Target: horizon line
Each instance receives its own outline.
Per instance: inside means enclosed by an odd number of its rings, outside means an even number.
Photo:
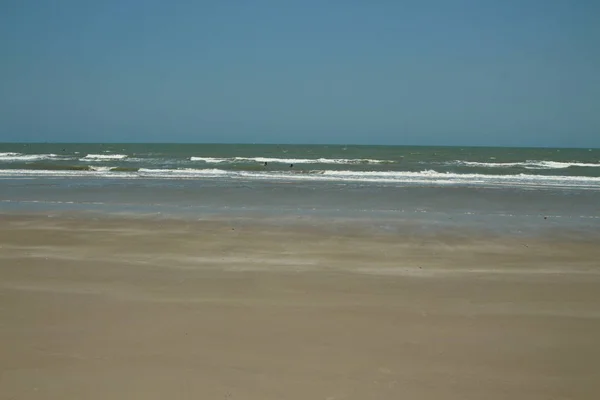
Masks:
[[[346,146],[357,147],[361,146],[382,147],[428,147],[465,148],[526,148],[549,149],[563,149],[600,150],[600,147],[587,147],[566,146],[562,147],[552,146],[543,146],[523,145],[519,146],[511,145],[434,145],[412,144],[368,144],[346,143],[286,143],[264,142],[174,142],[152,141],[145,142],[141,141],[127,142],[110,141],[104,142],[75,142],[57,141],[53,142],[45,141],[0,141],[0,144],[17,144],[30,145],[51,144],[64,145],[68,144],[75,145],[112,145],[116,144],[123,145],[146,144],[159,145],[248,145],[289,146]]]

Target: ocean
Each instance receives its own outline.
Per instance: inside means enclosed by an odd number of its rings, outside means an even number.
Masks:
[[[28,144],[0,143],[0,212],[38,212],[65,210],[195,217],[217,215],[312,216],[316,217],[331,216],[393,222],[417,222],[418,227],[435,227],[461,224],[520,232],[550,226],[597,232],[600,225],[600,149],[367,146],[343,145],[171,144]]]

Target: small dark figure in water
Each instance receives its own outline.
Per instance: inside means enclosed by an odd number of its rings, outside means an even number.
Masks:
[[[264,166],[267,166],[268,163],[266,162],[264,162]]]
[[[293,168],[294,164],[290,164],[290,168]]]

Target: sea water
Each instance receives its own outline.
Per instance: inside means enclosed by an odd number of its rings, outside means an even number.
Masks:
[[[571,149],[306,145],[166,144],[8,144],[0,144],[0,212],[64,210],[137,213],[198,218],[214,215],[292,216],[333,217],[394,222],[418,222],[421,228],[458,225],[485,227],[516,232],[547,227],[570,229],[591,233],[600,233],[600,149]]]

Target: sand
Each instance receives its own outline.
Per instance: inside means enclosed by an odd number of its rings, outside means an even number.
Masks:
[[[524,399],[600,399],[600,247],[596,238],[544,234],[535,238],[464,232],[443,232],[414,235],[410,229],[385,233],[364,226],[223,219],[196,221],[96,217],[64,214],[59,216],[9,215],[0,216],[0,399]]]

